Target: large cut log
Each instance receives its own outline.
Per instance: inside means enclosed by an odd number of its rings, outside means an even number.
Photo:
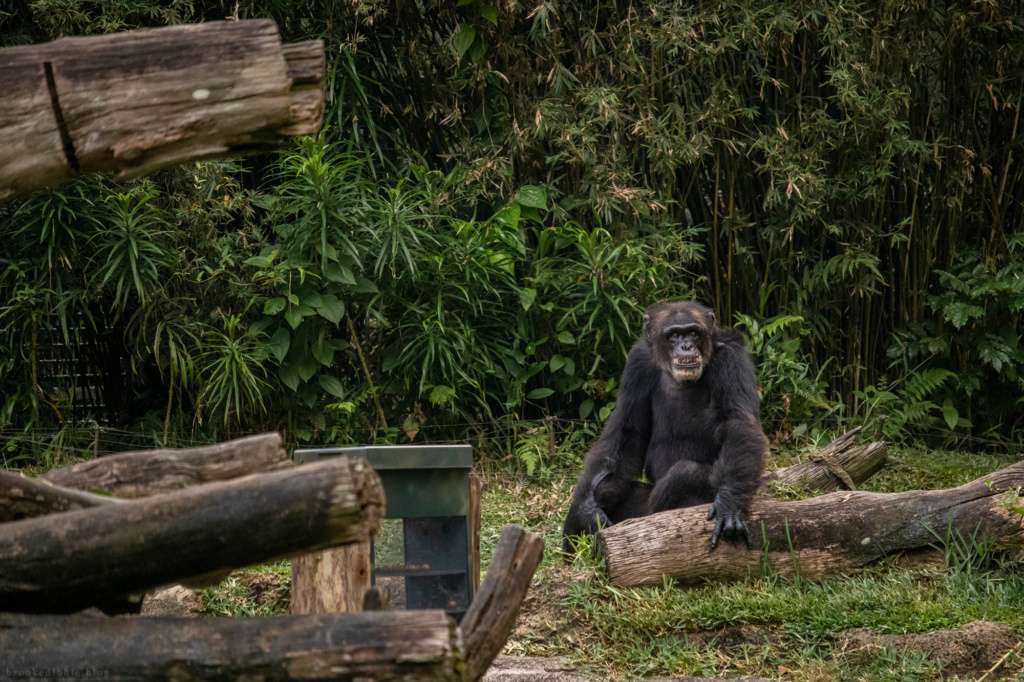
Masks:
[[[132,501],[35,518],[4,525],[0,534],[0,606],[9,611],[64,613],[102,604],[190,577],[247,566],[334,546],[368,541],[380,530],[385,499],[378,475],[361,460],[341,457],[320,463],[278,472],[258,474]]]
[[[284,145],[291,135],[316,133],[322,124],[324,53],[321,40],[283,47],[274,21],[259,19],[176,26],[91,37],[66,37],[47,44],[0,48],[0,203],[89,171],[118,171],[122,177],[136,176],[179,162],[252,153]]]
[[[1024,543],[1024,508],[1017,492],[1024,484],[1024,461],[959,487],[935,491],[913,491],[890,494],[844,491],[788,503],[759,497],[752,504],[749,523],[754,548],[749,549],[740,541],[723,541],[713,552],[708,543],[714,523],[706,520],[708,505],[674,510],[617,524],[598,533],[597,542],[605,557],[611,582],[619,587],[661,582],[664,575],[688,586],[710,580],[729,581],[759,574],[767,559],[773,572],[787,576],[799,575],[812,579],[834,574],[855,572],[877,559],[944,542],[948,532],[1011,545]]]
[[[473,682],[482,678],[487,669],[505,644],[511,632],[534,573],[543,555],[544,541],[539,534],[526,531],[519,525],[507,525],[503,530],[486,576],[461,622],[466,651],[466,680]]]
[[[292,467],[279,433],[267,433],[217,444],[187,449],[163,449],[121,453],[97,458],[71,466],[55,469],[41,477],[55,485],[89,491],[102,490],[121,498],[139,498],[180,489],[197,484],[227,480],[254,473],[277,470]]]
[[[808,455],[806,460],[794,465],[766,473],[762,480],[762,486],[779,485],[800,487],[807,490],[821,493],[842,489],[854,489],[883,467],[887,459],[887,450],[883,441],[857,445],[852,443],[862,428],[856,427],[836,439],[824,448]]]
[[[54,485],[48,482],[31,478],[18,474],[0,471],[0,523],[35,517],[52,513],[82,509],[119,502],[113,498]]]
[[[140,680],[460,680],[463,655],[458,631],[441,610],[249,618],[107,618],[84,615],[56,616],[0,614],[0,677],[15,679],[107,678],[125,681]]]

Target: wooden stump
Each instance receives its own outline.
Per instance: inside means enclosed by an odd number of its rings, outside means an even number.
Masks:
[[[371,586],[371,543],[361,542],[342,547],[296,557],[291,561],[291,614],[309,614],[339,612],[357,612],[362,610],[364,597]]]
[[[470,488],[469,500],[470,504],[470,526],[472,555],[470,563],[471,567],[474,595],[479,590],[481,577],[480,535],[482,526],[482,506],[483,480],[478,474],[470,474],[469,480]]]

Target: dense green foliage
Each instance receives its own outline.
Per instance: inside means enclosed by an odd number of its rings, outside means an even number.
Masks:
[[[721,319],[747,329],[757,355],[767,428],[783,437],[810,436],[843,424],[871,423],[892,437],[1024,441],[1022,320],[1024,247],[1024,186],[1018,130],[1024,62],[1024,10],[1012,3],[869,2],[546,2],[274,2],[27,0],[0,17],[0,43],[14,44],[176,22],[270,15],[287,41],[322,36],[328,47],[328,129],[276,157],[176,168],[130,184],[86,177],[0,210],[2,321],[13,332],[0,342],[0,431],[61,439],[93,421],[170,442],[275,427],[312,442],[467,438],[506,447],[527,470],[551,465],[552,443],[590,437],[615,404],[615,382],[644,305],[659,298],[699,298],[712,304]],[[89,386],[101,386],[102,400],[85,401]]]

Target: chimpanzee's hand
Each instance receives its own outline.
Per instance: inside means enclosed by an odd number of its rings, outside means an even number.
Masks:
[[[718,517],[710,541],[712,551],[717,545],[720,537],[734,538],[742,535],[748,548],[752,548],[744,511],[726,502],[719,493],[715,499],[707,515],[708,521]]]

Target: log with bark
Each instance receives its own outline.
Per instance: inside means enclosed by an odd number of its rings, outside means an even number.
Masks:
[[[207,446],[185,449],[161,449],[122,453],[104,456],[73,465],[52,470],[41,477],[46,481],[67,488],[89,491],[101,490],[120,498],[139,498],[185,488],[197,484],[227,480],[254,473],[279,470],[292,466],[280,435],[276,433],[266,433]]]
[[[543,555],[544,541],[539,534],[526,531],[519,525],[506,525],[502,532],[486,576],[461,622],[467,655],[465,679],[471,682],[481,679],[493,660],[502,649],[516,621],[521,604],[529,588],[532,577]]]
[[[825,448],[808,455],[806,460],[794,465],[766,473],[762,480],[762,486],[770,487],[774,485],[795,486],[820,493],[843,489],[853,490],[885,465],[887,458],[887,452],[884,442],[875,442],[864,444],[853,444],[862,427],[857,427],[837,438]]]
[[[931,491],[912,491],[888,494],[846,490],[790,503],[759,497],[752,503],[749,524],[754,547],[749,549],[740,541],[723,541],[713,552],[708,543],[714,523],[706,519],[708,505],[668,511],[620,523],[598,533],[597,542],[605,557],[611,582],[619,587],[661,582],[665,575],[684,585],[700,584],[707,580],[728,581],[759,575],[767,563],[775,574],[815,579],[830,575],[852,573],[881,558],[944,543],[948,533],[1017,547],[1024,542],[1024,508],[1018,494],[1024,484],[1024,461],[954,489]]]
[[[295,680],[462,680],[463,653],[461,640],[453,622],[440,610],[421,611],[391,611],[254,618],[108,618],[88,615],[58,616],[0,614],[0,677],[36,679],[203,680]]]
[[[116,171],[125,178],[186,161],[242,155],[281,146],[293,135],[316,133],[322,124],[324,56],[322,40],[283,46],[273,20],[256,19],[243,21],[223,21],[149,29],[92,37],[65,37],[51,43],[0,48],[0,202],[23,196],[34,190],[91,171]]]
[[[166,584],[335,546],[368,541],[381,529],[384,501],[380,479],[364,461],[340,457],[321,463],[198,486],[162,495],[19,521],[4,526],[0,538],[0,606],[9,611],[65,613],[107,603]]]
[[[482,587],[463,619],[461,632],[442,610],[381,611],[260,618],[228,619],[155,618],[113,619],[81,614],[70,616],[0,614],[0,670],[12,677],[57,678],[90,676],[126,680],[173,679],[232,679],[443,680],[474,682],[480,679],[507,639],[543,551],[542,537],[512,525],[504,528]]]
[[[49,482],[14,473],[0,471],[0,523],[41,516],[53,513],[82,509],[119,502],[113,498],[54,485]]]

